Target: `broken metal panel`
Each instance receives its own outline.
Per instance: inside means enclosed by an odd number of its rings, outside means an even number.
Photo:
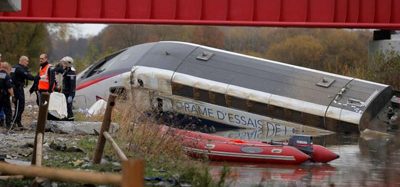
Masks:
[[[362,115],[368,108],[372,101],[380,98],[377,97],[386,98],[388,97],[384,94],[379,94],[384,90],[391,87],[389,86],[376,83],[372,83],[367,81],[361,81],[357,79],[354,79],[341,89],[335,96],[330,106],[330,107],[334,107],[341,108],[344,110],[360,114]],[[375,116],[379,111],[375,111],[369,114]],[[386,99],[382,99],[381,103],[386,103]],[[391,93],[386,93],[386,95],[391,95]],[[382,106],[376,108],[382,108]],[[352,121],[357,121],[355,120],[349,120]]]
[[[153,98],[151,91],[147,89],[133,89],[135,90],[131,90],[133,103],[132,103],[138,111],[150,111],[152,108],[152,96]]]
[[[174,73],[173,71],[156,68],[141,66],[136,66],[131,69],[134,69],[133,73],[131,76],[131,83],[132,81],[134,87],[143,87],[149,89],[157,90],[161,92],[172,94],[171,84],[171,80]]]

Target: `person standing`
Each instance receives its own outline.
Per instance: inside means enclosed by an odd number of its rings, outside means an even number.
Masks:
[[[21,56],[18,64],[14,66],[11,72],[11,76],[14,87],[15,102],[14,103],[15,108],[14,113],[13,120],[17,127],[23,127],[21,123],[21,118],[24,111],[25,105],[25,100],[24,89],[27,80],[34,80],[34,76],[30,74],[29,69],[28,71],[29,58],[26,56]]]
[[[0,99],[0,106],[4,111],[6,119],[6,128],[11,128],[11,122],[12,112],[10,100],[10,96],[14,97],[12,80],[11,79],[10,74],[11,70],[11,66],[6,62],[2,62],[1,64],[0,62],[0,92],[1,90]]]
[[[73,110],[72,112],[73,104],[73,100],[75,96],[76,84],[76,72],[72,65],[73,65],[73,60],[71,57],[67,56],[60,60],[62,64],[64,70],[63,75],[62,88],[62,92],[65,96],[67,101],[67,109],[68,117],[67,115],[68,120],[73,121],[74,119]]]
[[[5,115],[3,110],[1,106],[0,108],[0,127],[4,126]],[[0,52],[0,66],[2,62],[2,56]]]
[[[40,63],[40,69],[38,75],[35,77],[34,82],[32,86],[29,91],[31,95],[34,92],[38,91],[39,92],[37,96],[37,103],[39,106],[40,102],[41,93],[46,92],[50,93],[53,92],[55,85],[55,73],[52,66],[49,63],[47,54],[41,54],[39,59]]]

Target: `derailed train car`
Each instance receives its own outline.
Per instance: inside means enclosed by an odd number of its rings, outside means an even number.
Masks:
[[[308,127],[339,132],[358,132],[360,127],[383,126],[387,124],[391,116],[386,115],[389,109],[398,116],[399,110],[396,106],[398,92],[394,91],[391,86],[296,66],[189,43],[165,41],[138,45],[122,50],[107,57],[94,64],[78,75],[78,85],[75,105],[82,107],[87,107],[98,98],[107,98],[109,88],[114,89],[135,90],[140,92],[140,100],[149,104],[149,107],[189,115],[227,125],[248,128],[262,128],[268,125],[298,127]],[[383,116],[388,119],[383,119],[378,116]]]

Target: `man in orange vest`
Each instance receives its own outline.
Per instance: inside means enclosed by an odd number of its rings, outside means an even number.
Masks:
[[[39,73],[35,78],[34,83],[30,89],[31,90],[29,90],[31,94],[36,91],[40,92],[39,93],[37,102],[39,105],[40,94],[44,92],[46,92],[50,93],[54,90],[55,86],[55,73],[51,64],[49,64],[47,54],[41,54],[40,57],[40,69]]]

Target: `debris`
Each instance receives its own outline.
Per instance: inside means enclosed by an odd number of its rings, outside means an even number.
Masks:
[[[392,137],[393,139],[393,135],[386,133],[373,130],[369,129],[366,129],[362,131],[360,137],[366,140],[377,139],[383,139],[390,140]]]
[[[0,176],[0,180],[11,180],[14,179],[12,180],[18,179],[22,179],[25,177],[22,175],[12,175],[8,176]]]
[[[95,115],[104,114],[105,110],[107,106],[107,102],[105,100],[101,99],[97,101],[89,108],[88,113],[89,117],[91,115]]]
[[[48,113],[55,117],[55,118],[62,119],[66,118],[68,113],[67,114],[67,109],[65,95],[61,93],[57,92],[54,92],[50,94],[49,104],[48,109]]]
[[[31,165],[31,162],[29,161],[25,161],[13,159],[5,159],[4,161],[7,163],[17,165],[27,166]]]
[[[56,121],[48,120],[46,124],[46,129],[44,130],[62,134],[81,135],[96,135],[96,131],[99,132],[101,127],[102,122],[92,122],[72,121]],[[111,123],[110,131],[108,132],[112,133],[116,132],[119,128],[119,125],[115,123]],[[34,129],[36,125],[36,123],[34,123],[32,128]]]
[[[64,143],[57,143],[54,141],[48,146],[54,150],[68,152],[85,152],[82,149],[76,146],[73,146],[69,147]]]
[[[84,152],[82,149],[76,146],[71,146],[73,147],[67,147],[66,151],[69,152]]]
[[[53,141],[49,146],[51,148],[58,151],[64,151],[68,148],[67,147],[65,143],[59,144],[58,144]]]
[[[82,160],[78,160],[80,159],[73,161],[72,163],[74,167],[80,166],[86,161]]]

